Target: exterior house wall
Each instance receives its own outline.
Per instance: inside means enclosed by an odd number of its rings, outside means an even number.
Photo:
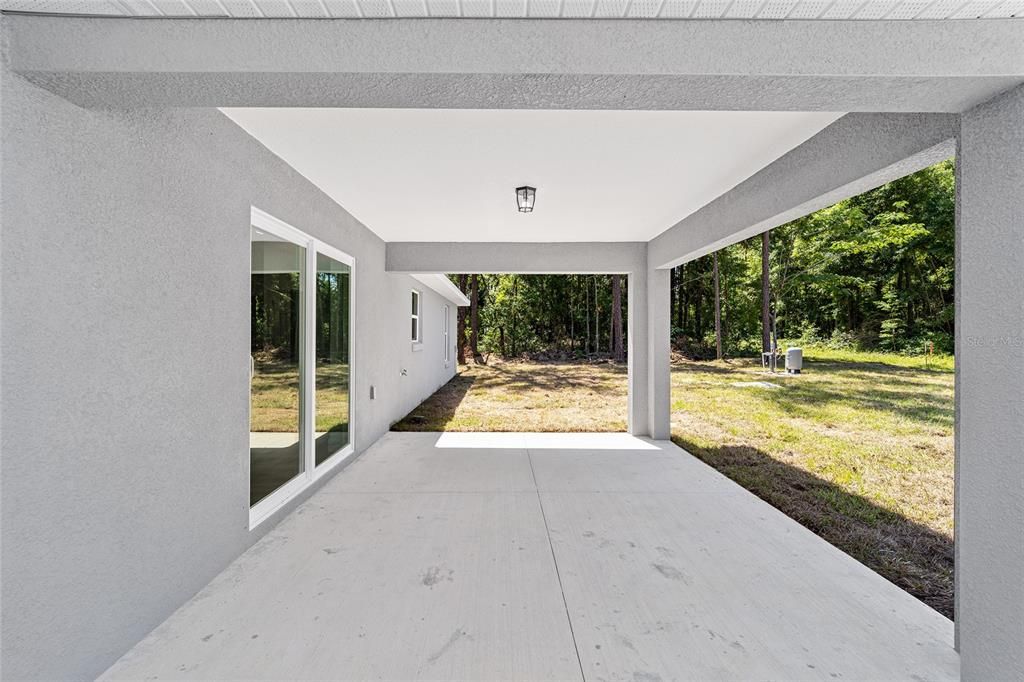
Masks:
[[[178,607],[316,487],[312,487],[251,532],[248,527],[249,216],[252,205],[355,257],[354,439],[357,452],[365,449],[416,403],[453,375],[455,366],[444,367],[438,319],[442,298],[405,275],[384,273],[385,247],[378,237],[220,113],[213,109],[86,110],[29,83],[3,68],[2,77],[2,254],[0,263],[2,380],[2,654],[5,678],[67,679],[95,676]],[[424,291],[424,350],[414,354],[409,339],[409,289]]]

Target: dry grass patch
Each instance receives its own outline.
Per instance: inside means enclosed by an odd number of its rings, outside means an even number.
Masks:
[[[488,365],[461,365],[456,376],[392,428],[399,431],[584,432],[623,432],[627,426],[627,368],[624,364],[494,362]]]

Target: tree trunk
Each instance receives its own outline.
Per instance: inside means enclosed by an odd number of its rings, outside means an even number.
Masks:
[[[677,293],[679,289],[679,267],[674,267],[670,269],[670,289],[669,312],[670,328],[677,317]]]
[[[457,360],[458,364],[462,365],[466,364],[466,356],[465,351],[466,335],[467,311],[466,307],[457,307],[457,334],[456,338],[457,354]],[[463,294],[467,294],[468,279],[468,275],[462,274],[458,276],[458,287]]]
[[[569,280],[568,302],[569,306],[569,323],[570,345],[571,351],[574,355],[577,350],[575,336],[575,318],[574,295],[574,282],[571,276],[567,276]]]
[[[624,357],[623,338],[622,317],[621,294],[621,275],[612,275],[611,285],[612,297],[612,316],[613,356],[617,362],[623,361]]]
[[[722,343],[721,313],[720,287],[719,274],[719,263],[718,252],[713,253],[713,277],[714,295],[715,317],[716,355],[717,360],[721,360],[723,356]]]
[[[471,299],[470,314],[471,318],[470,322],[471,326],[471,351],[475,362],[479,364],[481,360],[478,346],[479,330],[479,324],[478,285],[479,275],[473,274],[471,277]]]
[[[591,336],[590,313],[590,293],[589,286],[584,279],[584,287],[586,295],[586,323],[587,333],[585,350],[585,354],[589,354],[591,351]]]
[[[512,275],[513,279],[513,291],[512,318],[510,331],[511,341],[511,352],[512,356],[517,356],[518,323],[518,304],[519,300],[518,295],[519,282],[518,275]]]
[[[761,257],[761,310],[762,332],[762,352],[768,352],[772,350],[771,331],[770,294],[770,231],[762,232]]]
[[[594,294],[595,316],[595,327],[594,325],[595,338],[594,349],[596,354],[600,352],[600,307],[598,299],[598,285],[599,277],[595,276],[594,279]]]
[[[678,270],[676,296],[677,300],[677,324],[681,333],[685,334],[686,316],[688,301],[685,295],[685,264],[679,266]]]

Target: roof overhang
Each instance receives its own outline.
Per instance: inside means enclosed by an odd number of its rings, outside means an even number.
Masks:
[[[425,286],[431,289],[459,307],[469,306],[471,302],[469,298],[459,290],[457,286],[444,274],[412,274],[411,276]]]

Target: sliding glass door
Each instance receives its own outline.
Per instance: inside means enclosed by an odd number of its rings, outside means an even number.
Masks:
[[[316,448],[315,465],[319,466],[330,457],[349,444],[350,350],[350,266],[321,253],[317,253],[316,298],[316,419]]]
[[[351,407],[352,351],[352,281],[354,259],[253,208],[251,230],[250,315],[250,526],[256,524],[352,451]]]
[[[303,403],[302,396],[303,344],[304,272],[306,249],[266,231],[252,227],[251,317],[250,504],[254,505],[303,472],[304,462],[301,439]]]

